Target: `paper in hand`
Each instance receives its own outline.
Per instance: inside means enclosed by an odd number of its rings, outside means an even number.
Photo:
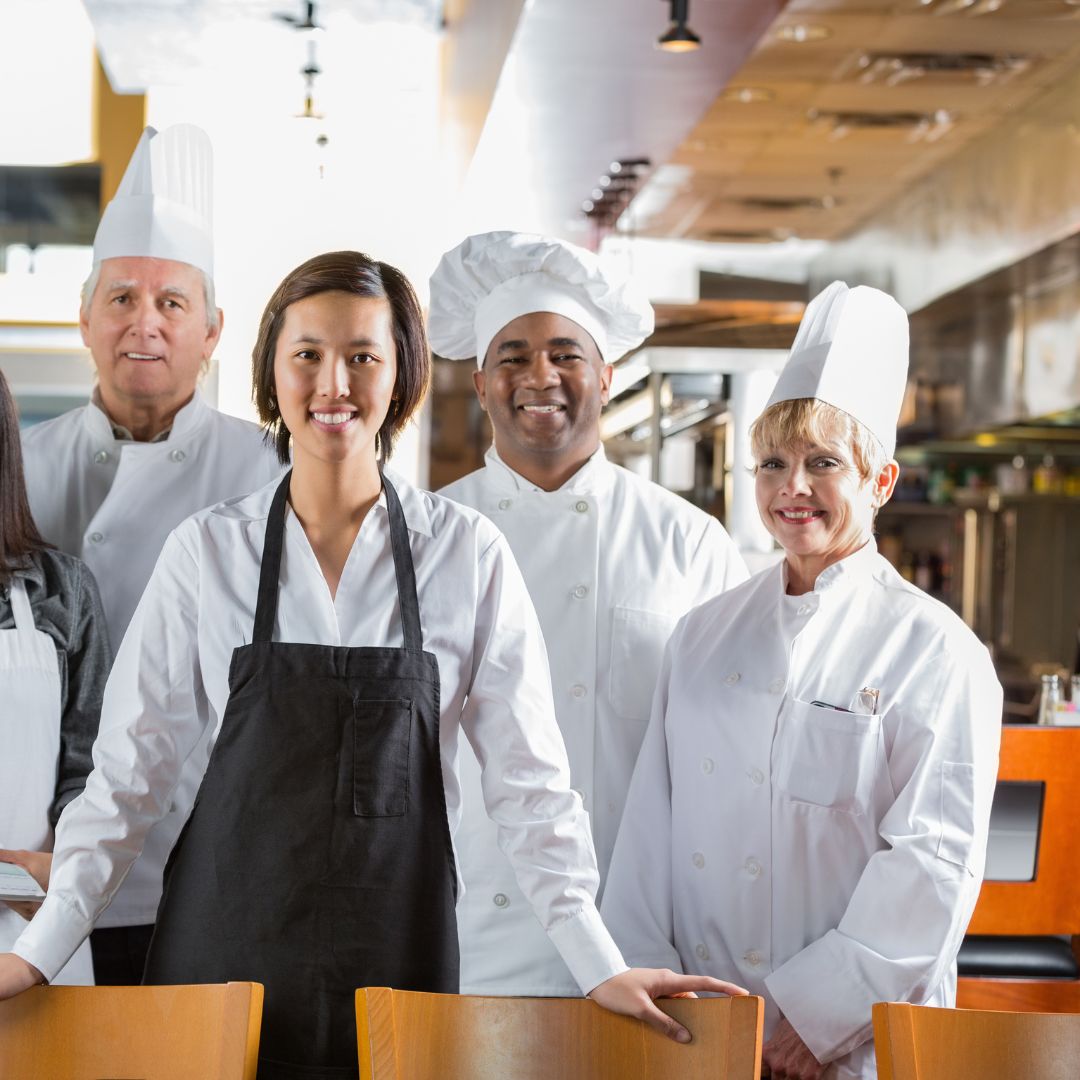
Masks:
[[[0,900],[7,901],[40,901],[45,899],[45,893],[30,874],[22,867],[9,863],[0,862]]]

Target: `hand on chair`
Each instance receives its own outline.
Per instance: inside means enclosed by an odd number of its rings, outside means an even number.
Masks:
[[[44,977],[38,969],[13,953],[1,953],[0,958],[0,1000],[13,997],[35,985],[45,982]]]
[[[776,1080],[820,1080],[827,1068],[818,1061],[786,1018],[781,1018],[770,1039],[763,1048],[763,1064],[769,1071],[762,1073]]]
[[[666,969],[633,968],[600,984],[589,993],[590,998],[611,1011],[636,1017],[666,1036],[680,1043],[691,1042],[691,1034],[680,1024],[657,1007],[653,999],[661,997],[695,996],[697,991],[743,996],[747,994],[746,990],[733,984],[709,977],[680,975]]]

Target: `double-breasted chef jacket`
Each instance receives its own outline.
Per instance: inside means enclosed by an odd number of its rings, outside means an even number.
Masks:
[[[952,1006],[955,1000],[956,954],[980,888],[1000,737],[1002,693],[986,649],[950,610],[904,581],[870,543],[820,574],[812,593],[789,597],[782,563],[689,613],[675,630],[667,649],[650,722],[632,783],[604,897],[604,918],[629,961],[731,979],[766,998],[766,1038],[783,1014],[832,1077],[874,1077],[871,1006],[881,1000]]]
[[[555,720],[544,643],[524,582],[505,540],[483,516],[440,496],[423,493],[389,472],[400,498],[411,542],[425,651],[435,654],[439,668],[442,772],[450,832],[455,834],[461,814],[457,767],[460,732],[465,732],[483,766],[484,799],[526,895],[584,992],[627,969],[597,913],[594,898],[599,879],[586,815],[570,784],[565,752]],[[184,761],[220,721],[229,695],[229,669],[234,649],[251,642],[264,534],[276,481],[254,493],[192,516],[171,535],[121,646],[105,694],[102,729],[86,789],[61,818],[48,897],[14,949],[48,977],[60,969],[113,895],[149,828],[166,813]],[[302,527],[290,511],[286,518],[274,642],[401,647],[402,631],[384,495],[363,520],[333,599]]]
[[[556,712],[570,763],[572,781],[589,813],[603,885],[636,756],[645,731],[664,646],[679,617],[695,605],[746,579],[747,571],[738,551],[718,521],[679,497],[607,461],[602,447],[558,490],[546,493],[511,470],[491,447],[484,468],[445,488],[443,494],[483,512],[505,535],[524,576],[544,633],[551,669]],[[514,880],[512,868],[498,847],[496,830],[484,813],[477,761],[466,746],[461,769],[463,817],[457,843],[466,890],[458,908],[463,993],[567,996],[579,993],[575,981],[541,929]]]
[[[44,538],[64,552],[82,558],[97,580],[113,649],[117,650],[169,533],[190,514],[227,499],[251,492],[282,474],[283,468],[257,426],[211,408],[198,393],[177,413],[168,438],[150,443],[117,438],[107,414],[94,402],[29,428],[23,434],[24,465],[31,511]],[[171,795],[169,812],[151,832],[142,854],[108,912],[99,921],[100,927],[152,924],[160,898],[164,864],[189,813],[207,759],[208,744],[197,747]]]

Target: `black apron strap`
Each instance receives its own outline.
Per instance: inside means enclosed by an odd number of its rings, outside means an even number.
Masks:
[[[414,567],[406,522],[397,493],[390,481],[383,474],[382,481],[386,499],[390,530],[391,545],[396,574],[399,606],[402,622],[405,650],[410,653],[420,653],[422,649],[422,636]]]
[[[292,472],[291,468],[283,478],[275,494],[267,519],[252,644],[269,643],[273,637],[279,589],[280,567],[284,533],[285,512]],[[422,635],[414,569],[406,522],[396,490],[384,475],[382,483],[386,498],[392,552],[394,563],[405,650],[411,653],[422,653]]]
[[[290,469],[280,482],[269,510],[265,534],[252,644],[268,643],[272,641],[278,600],[280,567],[284,532],[285,510],[289,492],[292,469]]]

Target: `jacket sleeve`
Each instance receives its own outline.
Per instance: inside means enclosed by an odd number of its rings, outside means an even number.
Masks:
[[[871,1006],[878,1001],[924,1002],[943,981],[951,968],[978,896],[983,873],[991,803],[996,785],[1002,694],[986,650],[972,638],[970,648],[956,652],[940,651],[910,682],[919,689],[894,705],[884,717],[888,768],[896,799],[880,820],[879,833],[886,846],[868,860],[839,925],[772,972],[764,981],[778,1006],[819,1061],[831,1061],[871,1038]]]
[[[704,567],[707,575],[702,595],[697,599],[699,604],[746,581],[750,576],[744,560],[733,540],[718,520],[712,518],[705,529],[699,549],[695,554],[692,565]]]
[[[207,726],[209,712],[201,681],[197,640],[198,563],[173,533],[167,541],[120,648],[105,689],[99,734],[93,749],[93,768],[82,794],[70,804],[59,821],[49,891],[43,905],[16,942],[13,951],[39,969],[48,980],[56,975],[90,932],[141,851],[148,829],[165,815],[183,764]]]
[[[73,594],[70,601],[72,617],[71,634],[66,649],[66,673],[60,727],[60,747],[55,798],[48,814],[54,828],[62,811],[83,789],[92,766],[92,747],[98,731],[102,699],[112,659],[105,618],[95,579],[83,563],[77,562]]]
[[[481,767],[481,784],[486,811],[498,829],[499,845],[512,864],[518,884],[585,995],[605,980],[627,969],[601,920],[595,902],[599,879],[588,819],[578,795],[570,789],[570,773],[565,749],[555,717],[547,657],[541,631],[521,573],[501,534],[480,557],[472,673],[461,724]]]
[[[672,839],[671,782],[667,743],[666,716],[673,657],[678,651],[685,620],[679,622],[666,648],[654,696],[651,717],[635,767],[610,866],[602,906],[602,916],[623,954],[632,965],[682,970],[680,958],[674,946],[671,852]]]

